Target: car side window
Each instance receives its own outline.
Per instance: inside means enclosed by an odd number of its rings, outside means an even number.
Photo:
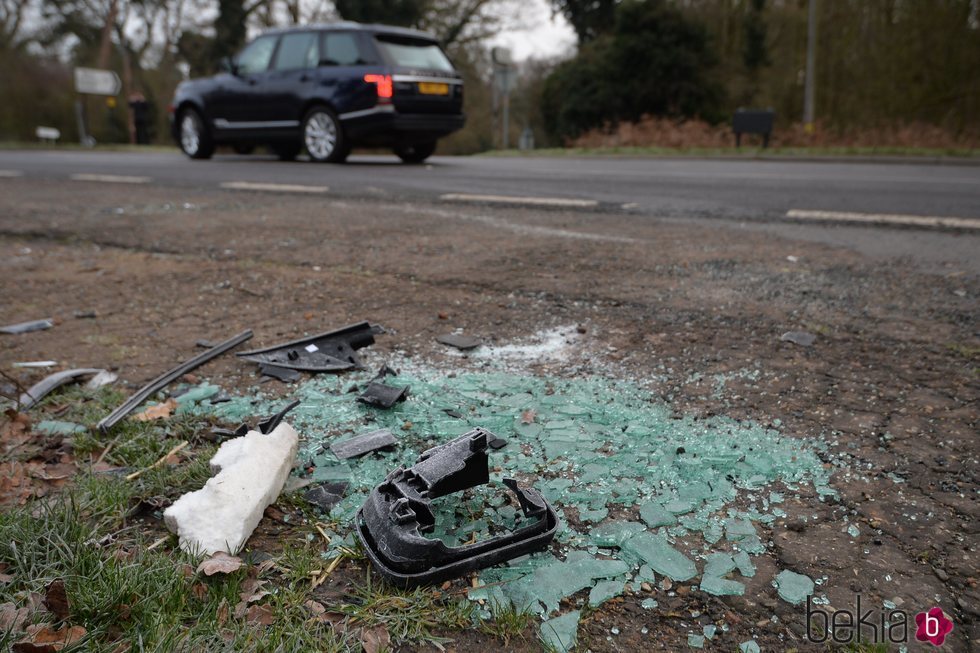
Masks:
[[[348,32],[325,32],[322,36],[322,53],[320,57],[320,64],[342,66],[358,65],[370,63],[363,54],[356,34]]]
[[[274,69],[281,71],[293,70],[316,67],[320,57],[316,34],[311,32],[285,34],[282,38],[277,53]]]
[[[238,74],[250,74],[262,72],[268,70],[269,64],[276,45],[277,37],[273,35],[267,36],[259,37],[240,52],[235,61]]]

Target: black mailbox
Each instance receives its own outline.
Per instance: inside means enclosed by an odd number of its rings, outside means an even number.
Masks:
[[[740,147],[742,133],[763,135],[763,148],[767,148],[772,130],[775,116],[773,109],[749,109],[739,108],[735,113],[733,119],[733,129],[736,141],[736,147]]]

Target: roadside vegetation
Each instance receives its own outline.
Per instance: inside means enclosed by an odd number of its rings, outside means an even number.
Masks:
[[[238,568],[219,574],[178,549],[177,538],[163,529],[162,508],[183,493],[200,487],[210,475],[208,461],[216,447],[204,437],[212,425],[200,418],[174,416],[164,421],[122,421],[109,437],[92,430],[64,439],[40,434],[34,428],[45,419],[91,425],[124,397],[111,388],[94,392],[76,388],[55,393],[31,413],[30,421],[13,409],[0,419],[0,465],[9,476],[0,487],[0,650],[35,651],[47,639],[67,651],[279,650],[364,651],[371,653],[409,645],[445,645],[454,633],[474,629],[503,641],[534,638],[530,616],[503,612],[487,622],[476,618],[477,604],[465,599],[465,587],[397,590],[374,578],[359,551],[351,550],[333,564],[322,556],[327,544],[323,532],[334,527],[296,494],[284,493],[272,509],[282,531],[254,534]],[[184,440],[192,443],[177,454],[166,455]],[[324,593],[328,579],[342,589]]]

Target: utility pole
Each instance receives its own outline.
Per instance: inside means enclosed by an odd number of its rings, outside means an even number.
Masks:
[[[510,50],[502,47],[494,47],[491,52],[493,64],[493,74],[495,93],[500,100],[500,105],[502,110],[501,143],[502,149],[507,149],[509,144],[509,105],[510,93],[516,74]]]
[[[814,123],[815,117],[814,105],[815,101],[815,77],[816,55],[817,25],[817,0],[808,0],[807,50],[806,55],[806,64],[804,98],[804,129],[807,134],[812,134],[815,129]]]

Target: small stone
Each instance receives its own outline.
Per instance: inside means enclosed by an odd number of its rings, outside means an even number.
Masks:
[[[652,587],[650,583],[644,582],[642,583],[641,584],[641,590],[645,592],[651,592],[653,588]]]

